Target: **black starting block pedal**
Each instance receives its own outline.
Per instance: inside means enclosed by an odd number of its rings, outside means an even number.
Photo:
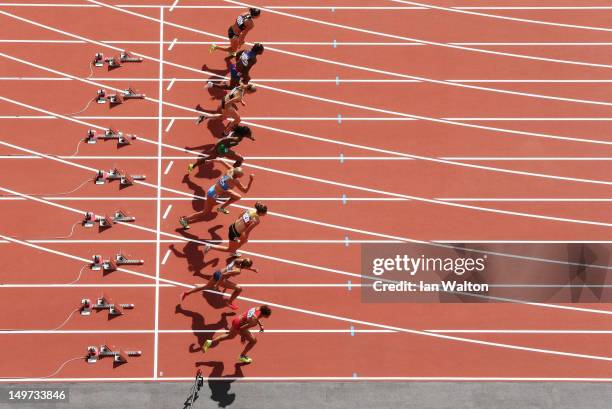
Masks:
[[[109,57],[105,59],[105,61],[108,65],[109,69],[112,69],[121,67],[121,61],[118,59],[114,57]]]
[[[98,220],[100,227],[112,227],[113,223],[115,222],[114,218],[108,217],[110,216],[104,215],[106,216],[100,216]]]
[[[106,172],[102,170],[98,170],[98,171],[96,174],[95,179],[94,181],[96,185],[104,184],[108,176],[107,172]]]
[[[120,61],[123,63],[139,63],[143,62],[143,58],[139,57],[134,57],[130,55],[127,51],[123,51],[120,55]]]
[[[82,299],[81,304],[80,310],[80,314],[84,316],[87,316],[91,314],[92,308],[91,301],[88,299]]]
[[[86,212],[85,216],[82,222],[82,226],[88,228],[93,226],[98,219],[96,215],[92,212]]]
[[[89,144],[96,144],[97,140],[96,131],[92,129],[89,129],[85,138],[84,141]]]
[[[142,265],[144,264],[144,260],[140,259],[129,259],[121,253],[117,253],[115,258],[117,265]]]
[[[106,95],[106,91],[103,89],[99,89],[97,92],[96,102],[99,104],[104,104],[107,102]]]
[[[90,265],[90,269],[93,271],[98,271],[102,269],[103,268],[104,260],[103,260],[101,255],[93,255],[92,258],[92,262]]]
[[[102,53],[96,53],[92,62],[94,66],[98,67],[102,67],[104,64],[104,57]]]
[[[99,349],[95,346],[90,346],[87,348],[87,352],[86,359],[88,363],[93,363],[97,362],[100,357]]]
[[[107,97],[108,101],[112,104],[115,105],[122,104],[124,100],[124,96],[123,96],[119,94],[109,94]]]

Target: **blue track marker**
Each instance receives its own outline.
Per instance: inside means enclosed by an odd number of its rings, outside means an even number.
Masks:
[[[341,114],[338,114],[338,120],[337,118],[338,124],[340,124],[342,123],[342,118]]]
[[[345,246],[348,247],[349,245],[349,239],[348,234],[347,237],[346,235],[344,239],[345,243]]]
[[[339,76],[336,76],[336,85],[339,86],[340,84],[340,80]]]
[[[333,48],[337,48],[337,43],[335,39],[333,41]]]
[[[351,336],[355,336],[355,330],[354,326],[352,326],[350,327],[351,335]]]
[[[348,280],[348,290],[351,291],[352,289],[352,284],[351,280]]]
[[[345,205],[346,205],[347,201],[347,197],[346,194],[342,194],[342,204]]]
[[[353,378],[357,378],[358,377],[356,372],[353,373]]]
[[[340,157],[340,163],[343,164],[344,162],[344,156],[341,152]]]

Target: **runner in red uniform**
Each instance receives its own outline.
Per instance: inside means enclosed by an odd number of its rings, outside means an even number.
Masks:
[[[258,307],[254,307],[248,310],[248,311],[232,321],[231,327],[228,333],[214,338],[210,340],[205,341],[202,346],[202,350],[205,354],[208,350],[208,349],[219,344],[220,342],[235,338],[239,334],[248,341],[239,357],[238,361],[242,363],[251,363],[252,359],[246,355],[255,345],[257,340],[251,333],[249,329],[257,325],[260,327],[260,332],[264,332],[264,328],[260,321],[260,318],[268,318],[271,314],[271,309],[266,305]]]

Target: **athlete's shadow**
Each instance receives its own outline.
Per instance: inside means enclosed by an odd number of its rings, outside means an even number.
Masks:
[[[236,393],[230,393],[231,385],[237,378],[243,378],[244,376],[241,368],[246,364],[238,363],[234,364],[234,373],[232,374],[223,375],[224,369],[224,363],[219,361],[208,361],[206,362],[197,362],[195,365],[199,367],[204,366],[211,367],[212,369],[208,377],[208,384],[211,391],[211,400],[217,402],[218,406],[223,408],[229,406],[236,400]],[[218,379],[220,378],[228,378],[226,379]]]
[[[172,243],[169,247],[175,256],[179,258],[185,258],[188,263],[188,271],[192,272],[194,276],[199,276],[207,279],[202,273],[202,270],[209,266],[216,267],[219,262],[219,258],[214,258],[208,261],[205,261],[205,256],[202,247],[203,245],[194,241],[188,241],[181,252]],[[197,237],[184,231],[180,231],[181,234],[186,237],[193,240],[199,240]]]
[[[204,316],[197,312],[185,309],[178,303],[175,308],[175,313],[184,315],[192,319],[191,327],[197,339],[197,344],[195,343],[190,344],[189,349],[189,353],[201,352],[202,348],[201,346],[205,341],[213,338],[215,332],[229,329],[228,316],[234,316],[235,312],[223,312],[218,322],[206,324]]]
[[[194,198],[192,201],[192,208],[198,212],[204,210],[204,204],[207,193],[205,189],[198,184],[193,182],[187,173],[183,178],[182,182],[187,184],[188,188],[193,191]],[[215,171],[212,164],[205,163],[204,169],[197,173],[199,174],[203,171],[207,178],[212,174],[217,172],[222,173],[219,171]],[[214,212],[209,214],[201,217],[201,220],[207,221],[212,220],[215,216]]]

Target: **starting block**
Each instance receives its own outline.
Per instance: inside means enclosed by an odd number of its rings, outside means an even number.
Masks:
[[[109,94],[107,98],[111,105],[112,104],[122,104],[124,100],[124,99],[121,95],[117,94]]]
[[[95,346],[88,346],[87,351],[86,359],[88,363],[94,363],[101,359],[105,357],[112,357],[114,362],[119,363],[124,363],[128,361],[128,357],[139,357],[142,355],[142,351],[121,351],[123,350],[115,351],[111,350],[107,345],[101,345],[99,349]]]
[[[87,144],[96,144],[98,139],[103,141],[110,140],[117,140],[118,146],[131,145],[131,140],[135,140],[137,137],[136,135],[124,134],[115,130],[111,129],[107,129],[103,134],[98,135],[96,131],[92,129],[87,131],[87,135],[84,140]]]
[[[97,92],[96,102],[99,104],[105,104],[106,102],[106,91],[103,89],[99,89]]]
[[[105,297],[101,297],[96,300],[96,304],[92,308],[98,311],[101,310],[109,310],[109,315],[114,316],[122,315],[124,309],[129,310],[134,309],[135,305],[130,303],[131,304],[119,304],[109,303]]]
[[[103,60],[108,64],[109,68],[116,68],[121,67],[121,63],[120,60],[119,60],[114,57],[109,57]]]
[[[113,224],[119,222],[134,222],[136,217],[130,216],[123,210],[118,210],[114,212],[112,218],[107,215],[104,216],[96,215],[92,212],[86,212],[86,213],[82,222],[83,227],[92,227],[97,221],[101,227],[112,227]],[[114,263],[112,260],[109,262]]]
[[[139,63],[143,62],[143,58],[139,57],[134,57],[130,55],[127,51],[122,51],[120,55],[120,59],[121,63]]]
[[[102,53],[96,53],[92,62],[94,66],[98,67],[102,67],[104,64],[104,58]]]
[[[93,271],[97,271],[101,270],[111,272],[117,270],[117,265],[115,261],[111,260],[106,260],[102,259],[102,256],[98,255],[94,255],[92,258],[92,262],[90,265],[90,269]]]
[[[118,180],[122,186],[132,186],[135,180],[146,180],[146,175],[130,175],[120,170],[117,169],[113,169],[107,172],[100,170],[98,171],[95,178],[95,184],[103,184],[107,181],[111,181]]]

